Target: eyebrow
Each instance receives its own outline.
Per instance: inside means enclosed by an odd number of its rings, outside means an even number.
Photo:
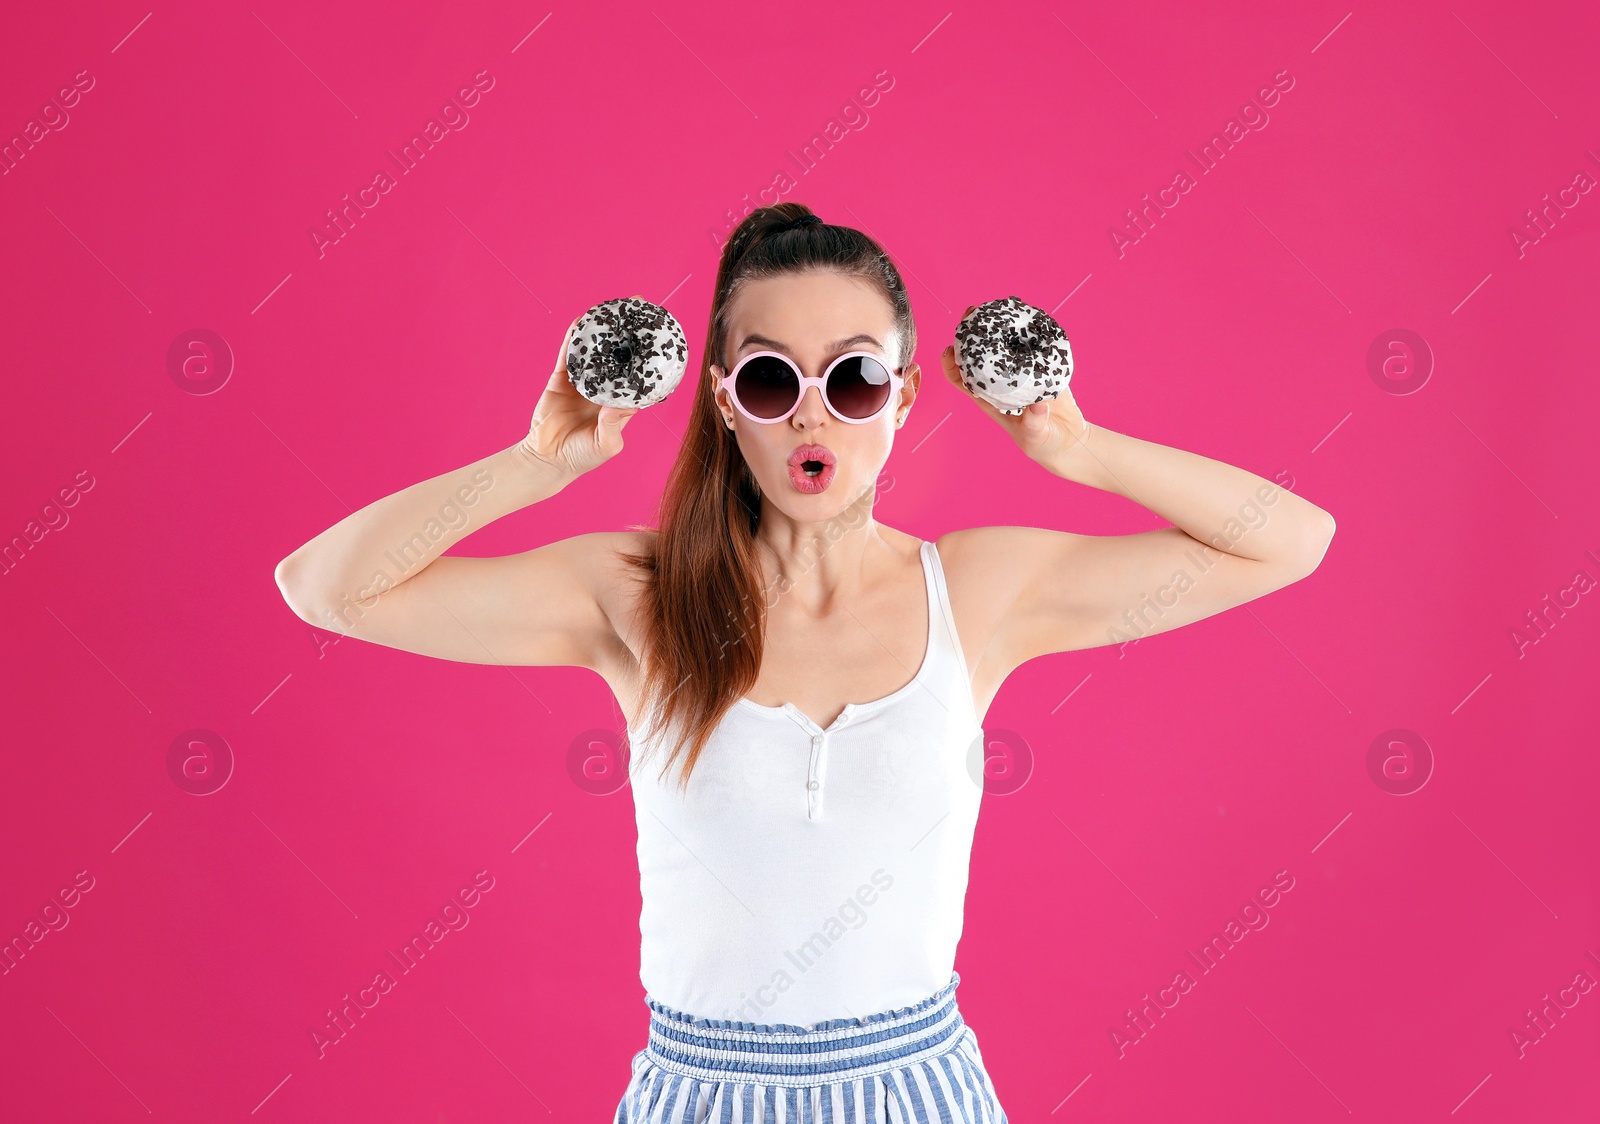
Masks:
[[[832,342],[827,348],[827,352],[838,352],[859,343],[869,343],[883,350],[883,346],[876,338],[866,334],[859,334]],[[737,349],[741,351],[754,344],[787,353],[791,350],[788,345],[758,334],[751,334],[746,336]]]

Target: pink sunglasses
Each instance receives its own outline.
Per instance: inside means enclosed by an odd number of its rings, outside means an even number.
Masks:
[[[854,425],[873,421],[889,407],[904,380],[898,370],[892,371],[875,355],[862,351],[848,352],[834,359],[819,378],[804,375],[793,360],[779,352],[759,351],[743,357],[728,375],[718,378],[713,374],[714,386],[725,387],[736,408],[753,422],[774,423],[787,419],[797,410],[807,386],[817,384],[826,407],[837,419]]]

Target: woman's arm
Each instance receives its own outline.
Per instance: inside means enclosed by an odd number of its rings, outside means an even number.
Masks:
[[[992,646],[995,657],[1008,669],[1041,655],[1137,639],[1197,621],[1300,580],[1316,569],[1335,533],[1330,513],[1252,472],[1192,453],[1087,424],[1069,393],[1012,418],[975,399],[1044,468],[1062,478],[1123,495],[1175,524],[1171,527],[1123,536],[1091,536],[1027,527],[989,527],[961,533],[960,551],[987,573],[1003,575],[1011,602],[997,618]],[[945,373],[960,385],[948,350]]]
[[[497,518],[548,498],[622,449],[621,430],[634,411],[598,407],[579,396],[566,375],[564,341],[556,367],[536,409],[528,437],[512,447],[374,501],[316,536],[278,563],[274,577],[289,606],[305,621],[336,632],[396,648],[463,662],[593,667],[619,643],[609,612],[621,583],[620,549],[639,549],[641,536],[628,531],[579,535],[518,554],[490,558],[441,557],[454,543]]]

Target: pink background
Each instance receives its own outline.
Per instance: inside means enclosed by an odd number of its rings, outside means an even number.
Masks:
[[[923,537],[981,522],[1123,534],[1163,524],[1127,500],[1050,477],[935,373],[964,306],[1013,293],[1056,314],[1074,343],[1076,400],[1098,425],[1246,466],[1329,509],[1340,530],[1314,576],[1249,606],[1137,644],[1040,658],[1010,678],[986,719],[995,746],[1027,746],[1022,788],[985,799],[972,865],[960,998],[1012,1120],[1577,1121],[1599,1113],[1600,989],[1584,995],[1524,1052],[1511,1035],[1583,970],[1600,980],[1595,738],[1600,542],[1593,435],[1599,193],[1567,192],[1573,209],[1538,232],[1524,213],[1600,166],[1597,18],[1585,4],[1121,6],[626,5],[614,10],[272,3],[73,6],[69,19],[14,5],[0,23],[0,135],[58,121],[0,181],[5,268],[2,538],[39,534],[0,574],[6,656],[0,936],[21,934],[80,870],[94,885],[0,982],[0,1117],[35,1120],[495,1121],[608,1119],[645,1037],[632,809],[626,789],[599,797],[571,779],[568,752],[622,730],[608,688],[583,670],[458,665],[316,633],[285,607],[271,576],[277,560],[355,507],[508,446],[522,435],[568,319],[595,302],[634,293],[667,304],[689,331],[697,371],[720,235],[786,170],[791,198],[882,240],[906,272],[931,377],[893,455],[879,519]],[[619,464],[470,538],[457,552],[491,555],[651,519],[690,401],[685,391],[630,428]],[[320,258],[308,232],[481,71],[494,79],[469,116]],[[494,880],[469,917],[320,1059],[310,1034],[480,870]],[[1123,1057],[1111,1035],[1279,870],[1294,889]],[[1209,173],[1189,159],[1280,71],[1294,85]],[[1197,183],[1119,254],[1110,231],[1183,168]],[[198,728],[228,746],[209,796],[168,763]],[[1369,774],[1369,747],[1409,730],[1430,756]],[[194,328],[217,333],[233,355],[168,366]],[[833,119],[839,143],[808,172],[789,157]],[[40,107],[87,70],[68,123]],[[1432,356],[1386,350],[1390,329],[1417,333]],[[888,88],[864,114],[842,108],[877,76]],[[1535,610],[1552,623],[1519,649],[1513,631]]]

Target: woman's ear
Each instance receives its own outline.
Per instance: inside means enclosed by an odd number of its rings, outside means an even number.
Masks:
[[[713,391],[713,403],[727,428],[732,431],[734,427],[731,408],[725,409],[723,403],[724,392],[719,387]],[[721,369],[714,364],[710,367],[714,375]]]
[[[902,402],[898,409],[897,427],[903,425],[920,388],[920,366],[914,362],[907,366],[903,374],[903,383],[901,389]]]

